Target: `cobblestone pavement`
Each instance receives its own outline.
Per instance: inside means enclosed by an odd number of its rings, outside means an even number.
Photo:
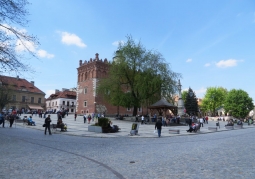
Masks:
[[[113,122],[113,124],[117,125],[121,128],[120,132],[114,133],[101,133],[89,132],[88,129],[88,125],[91,125],[86,122],[85,124],[82,116],[78,116],[75,122],[74,119],[74,115],[70,115],[62,119],[67,124],[68,128],[67,132],[60,132],[59,128],[58,131],[54,131],[52,132],[56,134],[69,135],[89,137],[110,137],[117,138],[115,137],[148,138],[156,138],[157,136],[158,135],[154,133],[155,126],[151,124],[151,125],[147,124],[139,126],[139,135],[133,136],[129,136],[132,124],[132,122],[130,121],[126,121],[111,119]],[[216,127],[216,122],[214,121],[209,121],[209,124],[204,124],[204,127],[201,127],[200,131],[196,133],[187,133],[188,126],[179,126],[163,127],[162,132],[162,136],[165,137],[170,137],[182,135],[190,135],[205,134],[214,132],[216,132],[212,130],[208,130],[208,127]],[[31,126],[23,125],[23,123],[17,123],[16,126],[18,127],[22,127],[35,129],[39,130],[43,130],[45,129],[41,126],[44,124],[44,118],[38,118],[40,117],[34,115],[32,119],[36,122],[36,126]],[[220,122],[220,128],[218,128],[218,132],[225,131],[229,131],[223,127],[227,123],[225,122]],[[176,129],[180,130],[180,134],[169,134],[169,129]],[[56,114],[51,114],[52,123],[56,124],[57,122],[57,118]],[[244,128],[250,128],[255,126],[253,125],[249,126],[246,124],[244,124]],[[24,114],[20,117],[23,118]],[[94,124],[94,122],[90,123]],[[239,130],[241,129],[236,129]]]
[[[255,147],[254,143],[255,128],[248,128],[244,130],[233,130],[226,132],[221,132],[209,133],[205,135],[184,135],[176,137],[148,138],[115,137],[113,138],[100,138],[66,135],[44,135],[42,131],[16,125],[16,128],[0,128],[0,148],[1,152],[0,163],[0,179],[29,179],[52,178],[71,179],[75,178],[82,179],[95,179],[99,178],[106,179],[158,179],[180,178],[223,179],[243,178],[248,179],[255,178],[255,168],[254,153]]]

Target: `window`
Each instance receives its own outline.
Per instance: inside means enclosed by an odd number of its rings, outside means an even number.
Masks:
[[[38,102],[40,105],[41,101],[41,98],[38,98]]]
[[[54,106],[54,102],[52,102],[52,106]]]
[[[87,101],[84,101],[84,107],[87,107]]]
[[[88,93],[87,92],[87,87],[85,87],[84,90],[84,94]]]
[[[65,101],[64,100],[62,104],[65,105]]]
[[[67,106],[69,106],[69,101],[67,101]]]
[[[131,111],[131,110],[128,106],[127,111]]]
[[[22,96],[22,102],[26,102],[26,97],[24,96]]]
[[[71,109],[71,112],[74,112],[74,109]]]
[[[142,112],[142,109],[140,108],[138,108],[138,112]]]
[[[55,104],[57,107],[57,100]]]
[[[13,95],[12,98],[13,101],[16,101],[16,95]]]
[[[31,97],[31,103],[34,103],[34,97]]]
[[[74,102],[72,102],[72,106],[70,107],[74,107]]]
[[[48,105],[50,108],[50,101]]]

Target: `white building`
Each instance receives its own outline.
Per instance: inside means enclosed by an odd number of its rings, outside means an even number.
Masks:
[[[67,89],[63,88],[62,91],[56,90],[55,89],[55,94],[51,94],[46,100],[46,110],[49,111],[54,112],[63,111],[65,110],[69,112],[67,113],[75,113],[76,103],[76,93],[75,89]]]

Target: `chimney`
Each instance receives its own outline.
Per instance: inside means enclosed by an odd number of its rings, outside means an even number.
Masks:
[[[55,94],[59,92],[59,90],[57,89],[55,89]]]
[[[19,76],[17,76],[17,80],[19,80]]]
[[[79,66],[82,66],[82,60],[79,60]]]
[[[34,85],[34,81],[31,81],[31,84]]]

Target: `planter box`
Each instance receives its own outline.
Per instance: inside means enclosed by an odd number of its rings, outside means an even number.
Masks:
[[[100,126],[94,126],[95,128],[95,132],[100,133],[102,133],[102,127]]]
[[[88,131],[91,132],[95,132],[95,127],[97,126],[90,126],[92,125],[88,126]]]
[[[100,126],[94,126],[90,125],[89,127],[88,125],[88,130],[89,132],[93,132],[102,133],[102,127]]]

